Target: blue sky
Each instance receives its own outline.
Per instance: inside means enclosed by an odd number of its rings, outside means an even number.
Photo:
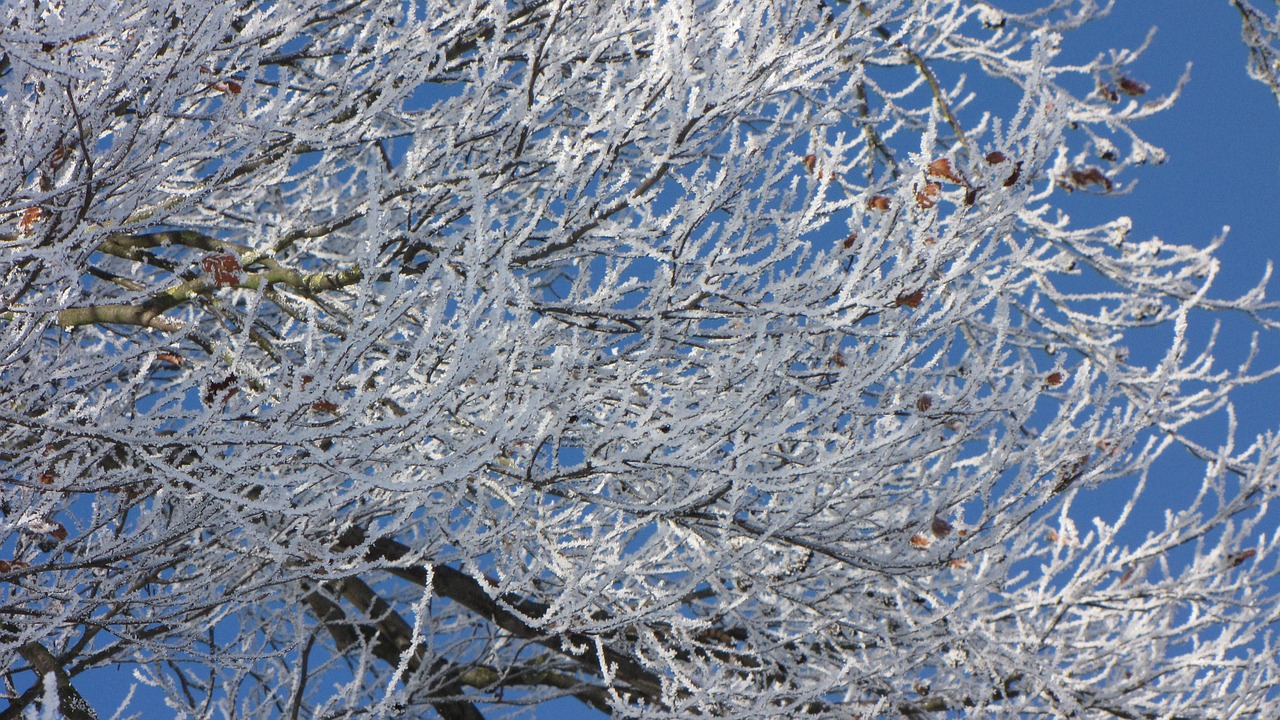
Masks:
[[[1191,79],[1179,103],[1171,110],[1137,127],[1146,139],[1168,151],[1168,163],[1131,173],[1124,180],[1138,180],[1131,193],[1121,197],[1077,196],[1065,204],[1075,219],[1084,224],[1128,214],[1134,221],[1134,240],[1157,236],[1171,243],[1206,244],[1228,224],[1232,229],[1220,253],[1222,268],[1216,296],[1229,296],[1243,292],[1259,281],[1267,261],[1280,258],[1276,229],[1280,222],[1280,109],[1266,87],[1247,76],[1238,15],[1226,0],[1119,0],[1111,17],[1066,36],[1063,44],[1064,58],[1084,61],[1109,48],[1139,45],[1152,25],[1159,28],[1151,48],[1133,70],[1133,75],[1159,94],[1173,88],[1188,62],[1192,63]],[[1270,381],[1239,400],[1242,431],[1249,434],[1280,427],[1280,382]],[[110,668],[79,677],[77,684],[106,719],[132,680],[127,667],[120,671]],[[1228,317],[1222,352],[1227,367],[1236,364],[1248,345],[1248,324]],[[1198,463],[1171,458],[1169,485],[1187,493],[1197,485],[1201,470]],[[574,701],[566,700],[541,707],[539,718],[600,718]],[[133,706],[144,717],[167,717],[172,714],[143,692],[145,699]],[[1263,337],[1264,358],[1280,364],[1280,332]],[[1168,340],[1167,332],[1152,339],[1153,343]],[[1157,517],[1161,509],[1153,507],[1147,517]],[[1012,8],[1022,3],[1011,0],[1002,4]],[[1280,296],[1280,280],[1270,284]]]

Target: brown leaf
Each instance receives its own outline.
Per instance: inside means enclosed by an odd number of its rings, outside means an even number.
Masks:
[[[927,172],[929,176],[942,178],[958,184],[964,184],[964,181],[955,173],[949,160],[945,157],[936,159],[928,165]]]
[[[202,258],[201,266],[205,273],[211,276],[217,286],[233,286],[241,282],[243,275],[243,269],[240,264],[238,257],[230,253],[212,254]]]
[[[953,530],[953,526],[945,520],[937,516],[932,519],[931,526],[931,531],[935,537],[940,538],[947,536]]]
[[[1119,97],[1114,88],[1108,84],[1099,81],[1096,91],[1100,97],[1112,103],[1118,102]]]
[[[24,210],[18,224],[19,231],[23,234],[29,234],[44,215],[44,210],[38,206],[33,206]]]
[[[857,239],[857,232],[849,234],[843,241],[842,244],[845,249],[850,249],[855,243]]]
[[[1004,153],[997,151],[992,151],[986,155],[985,160],[988,164],[996,165],[1003,162],[1007,159]]]
[[[894,302],[894,306],[906,306],[913,309],[919,307],[922,303],[924,297],[923,288],[910,293],[904,293],[898,296]]]
[[[235,374],[229,374],[223,380],[210,383],[204,395],[204,402],[207,404],[213,404],[217,399],[219,394],[225,392],[224,402],[228,401],[238,392],[238,388],[234,387],[235,383],[239,380]]]
[[[1060,371],[1054,371],[1047,376],[1044,381],[1046,385],[1052,387],[1060,385],[1064,382],[1064,374]]]
[[[936,206],[941,192],[941,186],[937,183],[931,182],[924,186],[921,190],[916,193],[916,201],[919,207],[923,209],[929,209]]]
[[[928,412],[932,406],[932,398],[928,395],[921,395],[917,400],[915,404],[918,411],[921,412]]]
[[[318,412],[333,413],[337,411],[339,407],[338,404],[328,400],[322,399],[314,402],[311,405],[312,410]]]
[[[1022,162],[1018,161],[1015,165],[1013,172],[1009,175],[1003,183],[1003,187],[1007,188],[1016,184],[1020,177],[1022,166]]]
[[[1091,167],[1087,168],[1078,168],[1072,169],[1069,173],[1070,180],[1077,187],[1084,188],[1093,185],[1097,185],[1108,191],[1113,190],[1113,182],[1107,178],[1098,168]]]
[[[882,195],[876,195],[868,199],[867,204],[868,209],[881,210],[881,211],[890,209],[891,203],[890,198]]]
[[[922,534],[917,533],[911,537],[909,542],[912,547],[919,550],[923,550],[931,545],[930,539]]]
[[[47,471],[40,474],[37,479],[40,484],[45,485],[51,485],[55,482],[56,474]]]
[[[184,362],[183,358],[179,355],[173,352],[165,351],[161,351],[156,354],[157,361],[162,362],[177,367],[183,366]]]
[[[1128,77],[1121,76],[1116,82],[1121,92],[1130,97],[1137,97],[1145,94],[1148,88],[1141,83]]]
[[[817,161],[816,155],[811,154],[803,156],[802,160],[802,164],[806,170],[811,174],[815,172]]]

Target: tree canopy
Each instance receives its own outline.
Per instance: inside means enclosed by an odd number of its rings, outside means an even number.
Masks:
[[[1237,298],[1214,293],[1219,237],[1195,246],[1133,236],[1128,217],[1082,226],[1056,212],[1066,195],[1122,193],[1135,168],[1165,158],[1133,125],[1175,103],[1180,87],[1150,87],[1129,69],[1142,49],[1110,52],[1082,65],[1059,61],[1060,39],[1108,10],[1094,0],[1050,2],[741,0],[196,0],[13,0],[0,7],[0,658],[9,705],[0,717],[111,717],[76,689],[98,668],[118,664],[163,693],[176,718],[502,717],[566,696],[617,718],[1274,718],[1280,715],[1275,497],[1280,490],[1280,434],[1236,437],[1231,397],[1277,370],[1258,361],[1223,370],[1191,330],[1223,315],[1274,331],[1280,316],[1263,285]],[[1135,506],[1159,501],[1161,461],[1202,466],[1200,492],[1135,542],[1120,536]],[[1239,11],[1251,74],[1280,95],[1280,14],[1228,0]],[[1074,509],[1101,485],[1129,488],[1117,513],[1078,528]],[[1230,431],[1208,445],[1191,428],[1224,416]],[[1171,338],[1156,356],[1134,350],[1151,327]]]

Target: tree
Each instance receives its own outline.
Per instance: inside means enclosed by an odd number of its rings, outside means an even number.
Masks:
[[[1090,0],[1015,13],[964,0],[856,2],[328,2],[27,0],[6,4],[0,30],[0,212],[4,212],[0,459],[3,469],[0,656],[12,692],[6,719],[58,702],[66,718],[93,717],[76,685],[93,668],[122,663],[165,692],[176,715],[256,718],[491,717],[566,696],[619,717],[1276,717],[1280,668],[1271,643],[1278,612],[1276,535],[1265,522],[1280,466],[1280,435],[1199,443],[1191,428],[1230,412],[1230,395],[1273,371],[1213,368],[1214,343],[1194,344],[1188,330],[1215,313],[1274,329],[1277,309],[1258,290],[1236,299],[1214,296],[1215,250],[1130,238],[1127,218],[1089,228],[1054,219],[1065,193],[1117,193],[1135,166],[1163,159],[1130,125],[1175,101],[1130,74],[1133,51],[1070,67],[1055,60],[1059,37],[1105,11]],[[1206,466],[1201,494],[1136,543],[1120,536],[1165,456],[1189,452]],[[1258,77],[1275,85],[1275,22],[1237,0]],[[1133,485],[1124,510],[1079,531],[1073,510],[1096,486]],[[1014,88],[1020,101],[1010,114],[963,89],[956,67]],[[1173,331],[1157,363],[1129,359],[1142,328]]]

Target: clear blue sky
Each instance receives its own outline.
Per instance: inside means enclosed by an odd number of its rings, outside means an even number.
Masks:
[[[1132,73],[1158,94],[1174,87],[1187,62],[1193,62],[1191,79],[1180,102],[1170,111],[1138,126],[1145,138],[1168,151],[1169,161],[1162,166],[1143,169],[1124,179],[1139,181],[1131,195],[1117,198],[1084,196],[1072,199],[1067,208],[1082,223],[1129,215],[1134,221],[1134,240],[1157,236],[1169,242],[1205,244],[1228,224],[1233,230],[1220,254],[1223,266],[1218,296],[1242,293],[1259,279],[1267,261],[1280,258],[1277,246],[1280,208],[1280,109],[1266,87],[1247,77],[1238,15],[1226,0],[1119,0],[1111,17],[1066,37],[1062,48],[1067,59],[1085,60],[1108,48],[1139,45],[1152,25],[1159,28],[1153,45]],[[1242,430],[1251,433],[1280,426],[1280,382],[1270,382],[1240,400]],[[107,719],[132,680],[127,667],[120,671],[108,669],[81,676],[76,683]],[[1196,488],[1201,474],[1198,463],[1170,458],[1169,495],[1175,498]],[[1226,366],[1233,366],[1248,348],[1244,322],[1230,322],[1222,349]],[[599,718],[575,701],[564,700],[541,708],[538,718]],[[133,710],[146,718],[172,716],[151,694],[141,691]],[[1263,337],[1264,357],[1280,363],[1280,333]],[[1099,493],[1097,512],[1107,514],[1106,493]],[[1158,518],[1162,509],[1152,505],[1143,517]],[[1280,297],[1279,280],[1270,285]]]

